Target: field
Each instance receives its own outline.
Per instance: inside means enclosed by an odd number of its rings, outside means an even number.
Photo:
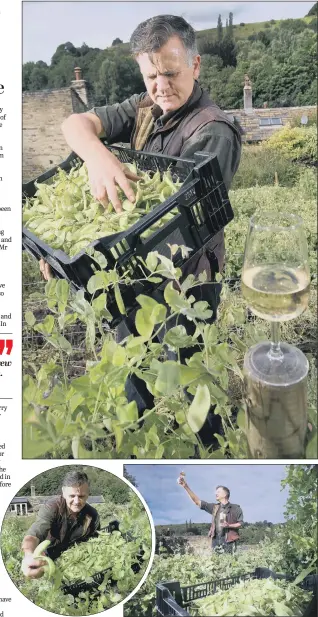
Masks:
[[[317,245],[316,178],[314,169],[302,164],[301,155],[315,159],[313,131],[311,126],[298,136],[298,128],[284,136],[284,144],[289,143],[286,155],[280,157],[279,175],[275,176],[277,160],[282,145],[276,141],[271,150],[263,145],[244,148],[241,166],[230,192],[230,199],[236,217],[226,228],[226,265],[222,280],[223,286],[217,322],[204,330],[205,321],[210,314],[209,307],[196,303],[190,306],[183,291],[179,296],[170,286],[165,298],[171,313],[192,315],[203,338],[199,355],[194,356],[187,367],[182,367],[178,359],[179,350],[198,340],[188,336],[182,326],[175,327],[173,336],[164,340],[176,353],[177,361],[167,360],[166,347],[152,339],[155,325],[167,318],[165,311],[152,298],[140,296],[138,336],[130,338],[123,346],[116,342],[115,334],[105,327],[105,307],[96,299],[91,306],[79,296],[73,297],[66,282],[52,281],[46,285],[40,281],[37,266],[29,257],[24,256],[24,447],[24,458],[129,458],[133,456],[140,458],[244,458],[248,456],[244,426],[243,359],[246,351],[252,344],[270,337],[269,323],[251,315],[241,295],[240,280],[245,240],[249,219],[253,213],[268,210],[293,212],[302,215],[308,244],[311,287],[309,307],[299,318],[281,325],[281,339],[297,346],[307,355],[310,366],[308,381],[308,423],[306,457],[317,457],[317,374],[316,257]],[[142,379],[154,397],[154,405],[139,418],[136,403],[128,403],[125,394],[126,377],[133,373]],[[210,402],[217,406],[215,411],[221,418],[221,426],[215,437],[209,436],[211,446],[197,436]],[[167,259],[164,266],[160,257],[149,256],[148,265],[152,276],[157,276],[160,262],[170,280],[179,276]],[[105,293],[122,282],[114,272],[103,284]],[[185,386],[190,395],[197,397],[191,405],[184,391]],[[187,291],[194,289],[196,283],[190,280]],[[201,389],[192,384],[200,383]]]
[[[148,564],[151,552],[151,530],[148,517],[139,499],[134,493],[130,500],[124,505],[113,504],[110,502],[96,506],[100,515],[102,528],[116,518],[120,521],[120,532],[131,534],[128,542],[117,530],[110,534],[103,531],[98,537],[72,547],[63,553],[54,563],[56,568],[52,578],[46,574],[38,580],[26,579],[21,572],[21,542],[27,530],[35,518],[34,515],[26,517],[8,517],[4,519],[1,531],[1,552],[5,567],[15,585],[31,602],[49,611],[63,615],[87,615],[95,614],[117,604],[130,594],[141,579]],[[92,582],[92,576],[101,571],[105,571],[97,587],[72,595],[71,591],[63,588],[76,582]],[[144,552],[140,569],[135,569],[141,547]]]

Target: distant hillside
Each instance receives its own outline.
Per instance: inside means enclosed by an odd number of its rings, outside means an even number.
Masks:
[[[265,21],[261,22],[249,23],[242,25],[234,24],[234,40],[237,41],[241,39],[246,39],[250,36],[256,34],[265,29],[273,29],[278,27],[283,22],[287,23],[295,20],[288,19],[284,20],[275,20]],[[211,29],[201,30],[196,32],[197,38],[200,42],[200,39],[208,37],[215,42],[217,38],[217,28],[213,28]],[[307,25],[316,21],[314,16],[307,16],[299,19],[299,21],[302,21]]]
[[[243,95],[244,75],[248,74],[253,86],[253,103],[256,108],[261,108],[266,101],[267,107],[289,107],[315,104],[317,96],[316,56],[317,52],[316,36],[317,14],[298,19],[272,20],[247,24],[233,24],[233,14],[231,12],[224,26],[220,15],[217,28],[197,31],[198,47],[202,58],[200,80],[202,86],[222,109],[238,109],[243,107]],[[146,90],[138,65],[131,56],[128,43],[120,43],[118,35],[107,49],[90,48],[85,42],[80,47],[76,47],[69,41],[58,46],[49,65],[42,61],[24,63],[23,68],[23,90],[31,92],[47,89],[68,87],[73,79],[75,66],[80,66],[90,92],[90,105],[114,104]]]
[[[288,22],[293,22],[293,19],[286,19],[284,20],[273,20],[251,23],[234,24],[234,41],[237,41],[245,39],[252,35],[256,35],[263,30],[274,29],[278,27],[282,23],[288,24]],[[196,31],[196,36],[199,43],[203,39],[208,40],[215,43],[217,39],[217,28],[200,30]],[[309,24],[315,25],[317,21],[315,16],[306,16],[296,20],[301,21],[308,26]],[[116,45],[116,48],[129,52],[129,42],[127,42]],[[111,47],[106,49],[112,49]]]

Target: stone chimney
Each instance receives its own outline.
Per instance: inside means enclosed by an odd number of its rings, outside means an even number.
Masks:
[[[35,497],[36,496],[35,493],[35,485],[31,484],[31,497]]]
[[[78,81],[82,81],[82,71],[80,67],[75,67],[74,70],[75,76],[75,80]]]
[[[85,105],[88,105],[88,100],[87,85],[86,81],[82,79],[82,71],[80,67],[76,67],[74,68],[75,80],[72,80],[71,84],[71,88],[76,91],[78,95],[82,101]]]
[[[247,113],[251,113],[253,112],[252,99],[252,85],[248,75],[245,75],[244,90],[243,89],[244,95],[244,111]]]

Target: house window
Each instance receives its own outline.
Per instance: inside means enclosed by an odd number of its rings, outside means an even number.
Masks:
[[[267,126],[278,125],[282,125],[282,119],[280,118],[274,117],[272,118],[268,117],[264,117],[259,119],[259,126]]]

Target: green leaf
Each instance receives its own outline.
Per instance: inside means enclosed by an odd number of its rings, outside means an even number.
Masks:
[[[122,345],[118,345],[114,353],[112,358],[112,362],[114,366],[123,366],[126,362],[127,358],[125,349]]]
[[[205,385],[198,385],[195,396],[188,410],[187,415],[187,420],[190,427],[194,433],[198,432],[202,427],[207,417],[210,408],[211,402],[209,388]]]
[[[157,378],[155,384],[155,389],[162,394],[169,395],[173,393],[177,388],[180,384],[180,367],[178,363],[171,361],[167,361],[165,362],[159,363],[159,368]]]
[[[97,271],[89,280],[87,285],[87,289],[90,294],[94,294],[95,292],[99,290],[106,290],[109,284],[109,279],[106,272],[102,270],[103,271]]]
[[[56,288],[56,294],[58,301],[59,307],[59,311],[61,312],[65,311],[67,304],[69,296],[69,286],[68,282],[64,279],[60,279],[57,281]]]
[[[186,309],[190,308],[189,302],[181,296],[179,292],[173,287],[173,282],[169,282],[166,286],[164,292],[164,296],[166,303],[171,307],[173,311],[178,312],[182,312]]]
[[[154,252],[150,252],[147,256],[146,260],[146,264],[149,270],[153,272],[154,271],[156,270],[158,263],[158,259],[155,253]]]
[[[136,401],[131,402],[125,406],[117,406],[116,409],[116,413],[119,420],[121,424],[129,423],[130,424],[138,421],[138,409]],[[115,426],[114,429],[115,434],[116,434],[115,430]]]
[[[92,305],[93,308],[96,314],[98,315],[105,309],[107,301],[107,297],[106,293],[101,293],[98,297],[93,300]]]
[[[189,347],[194,344],[191,336],[187,335],[186,329],[183,325],[179,325],[172,328],[165,334],[163,343],[167,345],[170,349],[175,350],[186,347]]]
[[[138,333],[146,340],[150,339],[153,332],[154,326],[155,325],[151,315],[147,311],[143,309],[139,309],[136,313],[135,321],[135,325]]]
[[[61,335],[59,335],[57,339],[59,345],[62,350],[63,351],[68,354],[71,354],[73,351],[71,343],[63,336]]]
[[[83,395],[79,393],[77,393],[73,395],[69,402],[70,410],[72,414],[77,408],[85,399]]]
[[[36,319],[32,311],[26,311],[25,314],[25,320],[27,324],[31,327],[32,327],[35,325],[36,321]]]
[[[137,301],[143,309],[152,313],[153,309],[155,309],[160,304],[158,302],[149,296],[148,296],[141,294],[136,297]]]
[[[116,450],[119,451],[122,444],[124,434],[123,430],[117,423],[113,422],[112,428],[115,435],[116,443]]]
[[[52,333],[54,326],[54,317],[51,315],[47,315],[43,321],[43,322],[37,325],[36,325],[34,329],[42,333],[47,336],[48,336]]]
[[[241,409],[238,413],[237,417],[236,422],[239,428],[245,431],[245,412]]]
[[[116,283],[114,286],[114,290],[116,302],[119,310],[122,315],[125,315],[126,313],[125,307],[119,287],[120,286]]]
[[[187,309],[186,316],[192,318],[202,320],[208,319],[212,317],[213,313],[213,311],[209,309],[209,305],[208,302],[204,301],[199,301],[194,304],[193,307],[188,310]]]

